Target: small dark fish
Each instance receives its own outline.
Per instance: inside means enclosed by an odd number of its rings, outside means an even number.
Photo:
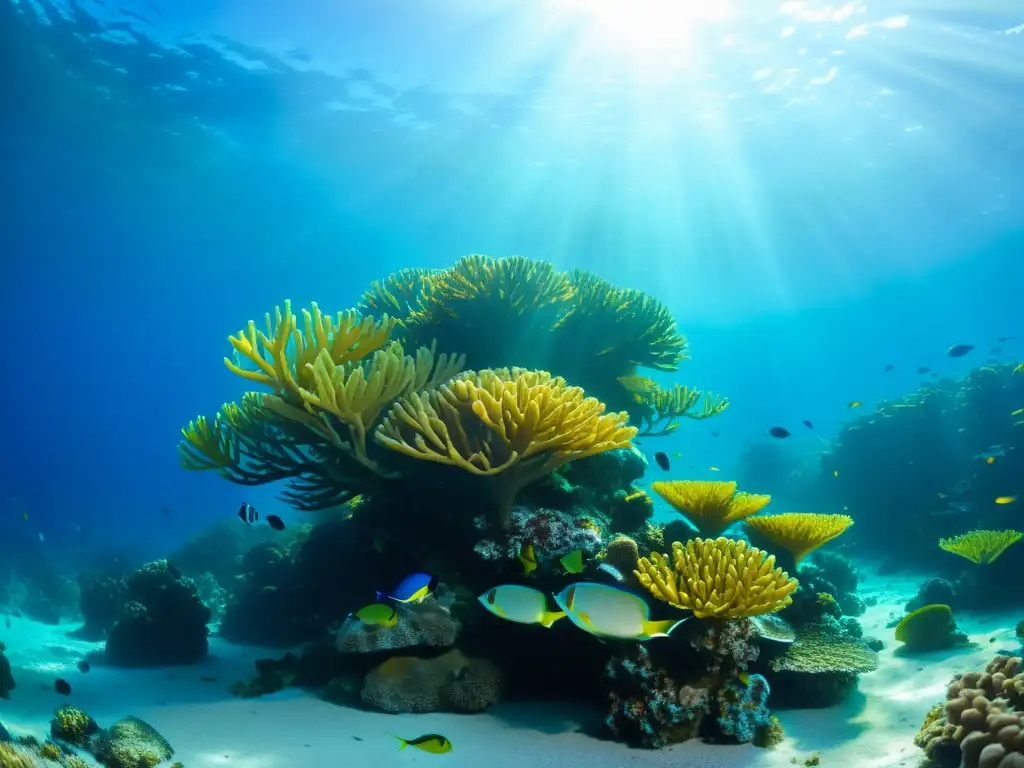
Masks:
[[[216,677],[208,676],[200,676],[200,681],[204,683],[215,683],[217,679]]]
[[[917,373],[921,375],[925,374],[930,372],[930,368],[926,366],[922,366],[917,369]]]
[[[932,378],[936,378],[938,377],[938,373],[933,371],[929,373]]]
[[[814,427],[813,423],[809,420],[804,420],[803,423],[805,427],[809,429],[813,429]]]
[[[258,513],[251,505],[246,502],[242,502],[241,506],[236,514],[242,521],[248,525],[258,520]]]
[[[58,693],[65,696],[70,695],[72,690],[70,684],[66,680],[57,678],[54,683],[54,690]]]
[[[885,372],[891,371],[895,369],[895,366],[892,364],[887,364],[884,369]]]
[[[966,355],[974,349],[974,345],[966,344],[957,344],[949,347],[947,351],[947,355],[953,358],[962,357]]]
[[[353,735],[352,738],[354,740],[358,741],[362,741],[365,740],[361,737]]]
[[[269,515],[266,517],[266,521],[271,528],[278,531],[284,530],[285,526],[284,522],[279,516],[273,515]]]
[[[161,506],[160,508],[161,512],[165,515],[170,515],[171,511],[167,506]]]
[[[711,437],[715,438],[720,437],[720,433],[716,431],[712,431],[714,432],[711,432]]]
[[[654,456],[655,460],[657,464],[662,470],[667,471],[670,469],[670,462],[668,456],[663,452],[657,452]]]
[[[80,660],[77,665],[78,670],[84,674],[89,672],[91,668],[89,662],[85,660]]]
[[[786,438],[791,435],[790,431],[782,427],[778,426],[774,426],[767,431],[772,437],[779,438]]]

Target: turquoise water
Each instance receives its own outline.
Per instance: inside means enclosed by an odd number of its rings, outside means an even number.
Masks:
[[[648,493],[655,525],[681,521],[652,481],[738,481],[740,490],[773,496],[769,511],[850,515],[855,525],[830,546],[869,573],[912,573],[910,592],[892,599],[896,614],[928,577],[941,577],[976,596],[951,606],[983,626],[1024,611],[1015,579],[1024,555],[1012,548],[981,570],[935,544],[974,529],[1021,529],[1024,355],[1021,109],[1024,105],[1024,13],[1010,2],[684,3],[597,0],[381,2],[52,2],[0,0],[0,174],[6,189],[0,214],[4,459],[0,466],[0,579],[12,574],[0,601],[8,615],[61,625],[84,619],[89,568],[107,573],[120,611],[122,577],[145,562],[167,558],[199,583],[217,641],[273,646],[267,657],[334,633],[344,617],[411,570],[436,572],[460,595],[452,611],[469,629],[459,651],[491,659],[506,679],[522,673],[510,660],[533,636],[481,622],[475,594],[510,579],[556,594],[568,583],[557,562],[570,545],[538,545],[539,577],[523,576],[519,549],[548,524],[539,509],[594,523],[592,558],[619,532],[645,542],[640,527],[613,529],[614,494]],[[686,384],[729,406],[709,419],[685,418],[669,436],[639,435],[636,455],[561,471],[575,496],[544,490],[548,470],[517,501],[522,529],[491,530],[503,515],[467,472],[391,452],[371,437],[397,396],[368,418],[369,454],[357,473],[321,444],[305,460],[324,459],[298,505],[281,498],[282,484],[182,470],[178,446],[185,425],[256,389],[222,365],[233,353],[227,338],[290,300],[297,313],[315,302],[328,314],[356,307],[372,283],[402,269],[449,270],[470,254],[517,257],[568,280],[579,269],[657,302],[685,337],[687,357],[661,369],[603,366],[615,333],[595,320],[559,337],[552,328],[571,302],[524,314],[481,310],[461,332],[429,321],[420,335],[392,328],[407,354],[437,338],[437,353],[466,354],[472,369],[520,365],[549,369],[639,424],[642,408],[615,380],[636,372],[666,391]],[[605,697],[578,674],[509,694],[509,700]],[[578,642],[558,625],[536,665],[562,665]],[[374,522],[340,529],[353,508],[334,508],[357,493],[370,498]],[[640,356],[642,321],[614,343]],[[599,679],[607,649],[591,643],[585,655]],[[995,650],[1018,651],[1007,618]],[[753,537],[799,580],[797,563]],[[517,272],[501,288],[506,291],[536,285]],[[244,502],[259,512],[252,526],[234,516]],[[708,534],[690,516],[681,536]],[[281,536],[264,524],[269,514],[282,518]],[[0,630],[15,660],[29,658]],[[307,501],[326,486],[331,504]],[[277,432],[265,444],[293,445]]]

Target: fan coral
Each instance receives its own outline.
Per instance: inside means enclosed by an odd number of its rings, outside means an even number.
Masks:
[[[760,512],[771,500],[771,496],[742,493],[737,493],[736,482],[694,481],[657,481],[651,484],[651,488],[680,513],[705,537],[716,537],[733,523]]]
[[[977,564],[988,564],[993,562],[1009,547],[1024,537],[1024,533],[1013,530],[996,531],[992,530],[976,530],[950,538],[944,538],[939,541],[939,548],[965,558]]]
[[[743,618],[777,611],[790,604],[792,593],[799,584],[780,568],[775,568],[775,558],[741,541],[727,539],[705,540],[697,538],[684,545],[678,541],[672,544],[673,564],[670,568],[668,557],[652,552],[649,558],[641,558],[635,573],[641,584],[656,597],[678,607],[693,611],[697,618]]]
[[[434,389],[420,394],[410,394],[394,404],[375,434],[381,445],[417,459],[450,465],[489,479],[500,521],[506,529],[510,526],[514,499],[522,487],[545,476],[566,462],[628,445],[637,429],[626,426],[627,413],[605,414],[603,403],[584,396],[583,389],[567,386],[564,380],[545,373],[515,369],[465,373]]]
[[[681,418],[702,420],[721,414],[729,405],[729,399],[677,384],[665,391],[656,385],[648,391],[636,392],[621,379],[620,380],[641,407],[639,417],[643,425],[640,436],[663,436],[672,433],[681,426]],[[700,410],[695,410],[700,403]]]
[[[480,712],[498,701],[500,693],[500,675],[498,670],[489,660],[468,658],[457,649],[432,659],[421,659],[413,657],[392,657],[368,674],[361,695],[362,701],[368,705],[388,712],[415,713],[446,711],[460,713]]]
[[[785,513],[781,514],[757,517],[744,521],[747,527],[792,554],[795,563],[799,564],[805,556],[843,533],[854,521],[847,515],[804,513]]]

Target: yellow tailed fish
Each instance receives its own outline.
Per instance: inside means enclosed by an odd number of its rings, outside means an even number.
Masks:
[[[565,613],[548,611],[547,597],[544,593],[530,587],[506,584],[494,587],[479,596],[478,600],[488,611],[505,620],[525,624],[538,624],[546,628],[565,616]]]
[[[382,603],[372,603],[356,611],[349,615],[366,624],[387,627],[392,627],[396,625],[398,621],[398,614],[393,605]]]
[[[446,737],[436,734],[428,734],[411,739],[406,739],[392,734],[392,736],[401,742],[399,749],[400,751],[410,746],[432,754],[442,754],[451,752],[453,748],[451,743]]]
[[[1016,495],[999,496],[994,500],[996,504],[1001,504],[999,505],[1014,503],[1017,499]]]
[[[555,601],[577,627],[600,638],[631,639],[641,641],[667,636],[687,619],[678,620],[651,621],[649,605],[637,595],[615,587],[591,582],[578,582],[568,586],[555,596]]]
[[[525,576],[531,576],[537,567],[537,562],[534,547],[531,542],[527,542],[522,545],[518,558],[523,567]]]
[[[568,573],[576,574],[581,573],[584,569],[583,554],[582,550],[575,550],[562,557],[559,562]]]

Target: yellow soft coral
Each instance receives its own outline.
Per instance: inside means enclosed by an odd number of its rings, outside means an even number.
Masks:
[[[644,407],[641,417],[645,427],[640,434],[646,436],[662,436],[674,432],[681,424],[681,418],[703,420],[720,414],[729,407],[729,399],[683,385],[677,384],[667,391],[656,386],[648,392],[634,392],[633,395],[638,404]]]
[[[693,611],[696,618],[736,619],[772,613],[789,605],[798,582],[780,568],[775,567],[775,558],[741,541],[723,538],[704,540],[699,538],[683,544],[677,541],[672,544],[672,565],[667,556],[652,552],[649,558],[641,558],[634,573],[642,585],[656,597],[678,607]]]
[[[978,564],[987,564],[992,562],[1002,554],[1007,548],[1021,539],[1024,534],[1015,530],[975,530],[958,536],[940,539],[939,546],[943,550],[956,554]]]
[[[807,513],[785,513],[783,514],[756,517],[745,521],[745,525],[768,540],[791,553],[795,563],[799,564],[806,555],[842,534],[854,522],[848,515]]]
[[[38,762],[29,753],[14,745],[8,742],[0,742],[0,768],[36,768]]]
[[[686,517],[703,536],[716,537],[730,525],[762,510],[771,500],[771,496],[742,493],[737,493],[736,482],[710,481],[655,481],[650,487],[675,509]]]
[[[603,403],[585,396],[580,388],[567,386],[565,381],[542,372],[485,370],[461,375],[434,389],[409,395],[395,403],[376,431],[376,439],[381,445],[414,458],[455,466],[473,474],[490,478],[502,524],[509,523],[514,498],[522,487],[545,476],[566,462],[629,445],[637,430],[627,426],[625,413],[605,413]]]

